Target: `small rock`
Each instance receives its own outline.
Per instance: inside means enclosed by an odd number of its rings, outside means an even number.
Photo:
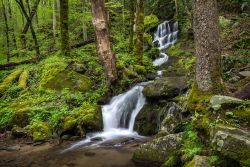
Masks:
[[[27,135],[27,130],[26,130],[23,128],[18,127],[14,127],[11,132],[12,136],[16,138],[20,138],[28,136]]]
[[[211,167],[211,165],[209,163],[209,158],[205,156],[202,156],[196,155],[192,161],[188,163],[187,167],[188,166],[193,167]]]
[[[246,77],[250,77],[250,71],[243,71],[239,72],[240,75]]]
[[[63,140],[69,140],[71,136],[69,135],[64,135],[60,138]]]
[[[74,141],[78,140],[82,137],[78,136],[72,136],[72,138],[71,136],[69,140]]]
[[[6,147],[6,151],[16,151],[20,150],[21,146],[20,148],[20,145],[16,145],[14,146]]]
[[[100,137],[95,137],[90,140],[92,141],[102,141],[104,139]]]

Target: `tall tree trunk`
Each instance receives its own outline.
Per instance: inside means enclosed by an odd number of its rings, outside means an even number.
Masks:
[[[133,37],[134,39],[134,28],[135,20],[134,22],[135,16],[135,1],[133,0],[129,0],[129,4],[130,16],[130,25],[129,40],[129,52],[133,51],[134,46],[134,42]]]
[[[216,0],[193,0],[193,24],[195,40],[195,46],[197,59],[196,64],[196,75],[195,80],[199,90],[205,92],[209,91],[215,93],[220,93],[223,87],[221,75],[222,74],[221,69],[221,54],[219,34],[219,28],[218,15],[217,4]]]
[[[56,35],[57,21],[57,0],[53,0],[52,4],[53,6],[53,34],[54,40],[55,42]]]
[[[10,30],[12,34],[12,37],[14,48],[17,49],[17,46],[15,32],[14,25],[12,15],[12,11],[11,7],[10,0],[7,1],[8,5],[9,13],[9,18],[11,25]]]
[[[32,23],[32,20],[29,19],[32,17],[29,17],[27,12],[26,11],[22,0],[16,0],[16,1],[19,5],[22,11],[22,12],[24,15],[26,19],[26,21],[30,23],[31,24],[29,24],[32,36],[32,37],[34,41],[36,53],[37,60],[38,59],[40,58],[40,51],[38,42],[35,31],[34,30]],[[33,10],[31,13],[32,15]],[[39,1],[41,0],[36,0]]]
[[[141,64],[142,64],[143,58],[144,41],[143,37],[144,33],[144,0],[137,0],[136,9],[136,23],[135,27],[136,31],[136,40],[135,53],[137,57],[138,62]]]
[[[26,46],[26,39],[25,35],[26,35],[32,22],[33,18],[36,14],[38,7],[38,6],[40,2],[40,0],[36,0],[34,6],[33,6],[31,11],[30,13],[29,20],[31,21],[26,21],[26,23],[22,31],[20,36],[22,48],[25,48]],[[19,4],[19,2],[23,3],[22,0],[16,0]]]
[[[92,0],[92,20],[95,31],[97,47],[97,51],[101,61],[104,67],[108,84],[110,88],[111,84],[117,80],[116,58],[112,50],[111,43],[109,37],[108,23],[107,18],[107,14],[104,2],[104,0]]]
[[[85,20],[83,19],[82,27],[83,29],[82,28],[83,32],[83,36],[81,37],[83,37],[83,41],[87,41],[88,38],[87,33],[87,26]],[[82,6],[82,11],[84,14],[85,10],[85,6],[86,4],[85,0],[82,0],[81,4]]]
[[[9,29],[7,15],[5,5],[3,1],[4,0],[1,0],[2,6],[2,10],[4,18],[5,28],[6,39],[7,45],[7,62],[9,62],[10,56],[10,50],[9,35]]]
[[[68,19],[69,6],[68,5],[68,0],[60,0],[60,20],[61,36],[61,50],[63,55],[69,57],[70,55],[70,51],[69,36]]]

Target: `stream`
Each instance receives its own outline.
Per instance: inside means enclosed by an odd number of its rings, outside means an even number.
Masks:
[[[19,166],[19,167],[26,166],[32,166],[37,167],[41,166],[54,167],[119,167],[134,167],[138,166],[132,161],[133,151],[142,143],[148,140],[148,137],[140,136],[134,129],[136,117],[146,102],[146,99],[142,92],[145,85],[152,81],[151,81],[138,84],[126,92],[112,98],[109,104],[102,106],[103,126],[104,128],[102,132],[89,133],[84,140],[71,144],[55,145],[47,143],[47,144],[35,147],[28,146],[24,146],[16,153],[0,152],[1,159],[0,162],[0,166]],[[177,41],[178,29],[178,23],[170,23],[168,20],[158,25],[158,26],[154,36],[153,44],[159,48],[160,54],[158,58],[153,61],[154,66],[160,66],[168,61],[168,56],[166,53],[166,49]],[[157,71],[158,77],[160,77],[163,71]]]

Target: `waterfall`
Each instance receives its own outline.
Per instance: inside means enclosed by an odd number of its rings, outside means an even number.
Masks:
[[[104,127],[103,132],[96,133],[92,133],[87,135],[85,140],[83,140],[73,145],[69,148],[64,151],[66,151],[74,149],[80,146],[89,146],[98,145],[110,141],[117,139],[124,138],[131,138],[140,139],[143,137],[133,130],[136,117],[146,102],[146,100],[142,92],[145,85],[152,81],[148,82],[144,82],[137,85],[132,88],[128,91],[112,98],[109,104],[103,106],[102,109],[103,123]],[[163,64],[168,61],[168,56],[164,53],[169,46],[173,44],[177,41],[178,27],[178,23],[170,24],[170,21],[165,21],[158,26],[157,30],[154,35],[154,39],[153,44],[158,43],[158,47],[161,52],[159,57],[152,63],[156,66],[159,66]],[[162,71],[157,71],[158,76],[162,75]]]
[[[164,22],[158,25],[157,30],[154,35],[154,37],[153,44],[157,46],[160,51],[159,59],[158,57],[153,63],[155,66],[159,66],[163,64],[168,61],[168,56],[165,52],[167,48],[175,43],[176,43],[178,34],[178,22],[172,23],[171,23],[168,21],[164,21]]]

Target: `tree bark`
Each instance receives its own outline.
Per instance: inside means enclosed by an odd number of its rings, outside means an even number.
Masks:
[[[36,0],[34,5],[30,13],[29,20],[30,21],[26,21],[26,23],[22,31],[20,36],[22,48],[25,48],[26,46],[26,39],[25,35],[26,35],[32,22],[33,18],[36,14],[38,7],[38,6],[40,2],[40,0]],[[23,4],[22,0],[15,0],[18,2],[22,2],[22,4]],[[22,8],[21,9],[22,11]]]
[[[117,79],[116,59],[115,55],[112,50],[111,43],[109,37],[108,23],[107,18],[107,14],[106,9],[104,5],[104,0],[92,0],[92,20],[95,31],[97,48],[97,52],[103,65],[106,75],[108,86],[111,87],[111,84],[115,82]]]
[[[221,54],[219,34],[219,28],[217,4],[216,0],[193,0],[193,23],[195,42],[196,55],[197,59],[196,64],[196,71],[195,80],[197,84],[199,90],[205,92],[221,93],[223,87],[221,75],[222,75],[221,68]]]
[[[143,37],[144,33],[144,0],[137,0],[136,7],[136,23],[135,27],[136,35],[136,41],[135,52],[137,59],[140,64],[142,64],[143,58],[144,41]]]
[[[9,19],[11,24],[10,28],[11,34],[12,32],[12,37],[14,48],[17,49],[17,46],[15,32],[14,25],[12,15],[12,11],[10,1],[8,0],[7,3],[8,3],[9,15]]]
[[[32,36],[34,41],[35,46],[36,54],[37,59],[40,59],[40,51],[38,42],[35,31],[34,30],[32,23],[32,20],[29,19],[32,17],[29,17],[27,12],[26,11],[22,0],[16,0],[16,1],[19,5],[22,11],[22,12],[24,15],[26,19],[26,21],[30,23],[30,27]],[[39,0],[35,1],[39,3],[41,1]],[[32,10],[31,14],[33,12]]]
[[[133,0],[129,0],[129,4],[130,16],[130,25],[129,40],[129,52],[133,51],[134,46],[134,42],[133,37],[134,39],[134,28],[135,20],[134,22],[135,16],[135,1]]]
[[[10,58],[10,50],[9,35],[9,31],[8,20],[5,6],[3,0],[1,0],[3,12],[2,10],[3,13],[5,26],[6,41],[7,43],[7,62],[9,62]]]
[[[64,56],[69,57],[70,57],[70,51],[69,36],[68,19],[68,10],[69,12],[68,0],[60,0],[60,20],[61,36],[61,51]]]

